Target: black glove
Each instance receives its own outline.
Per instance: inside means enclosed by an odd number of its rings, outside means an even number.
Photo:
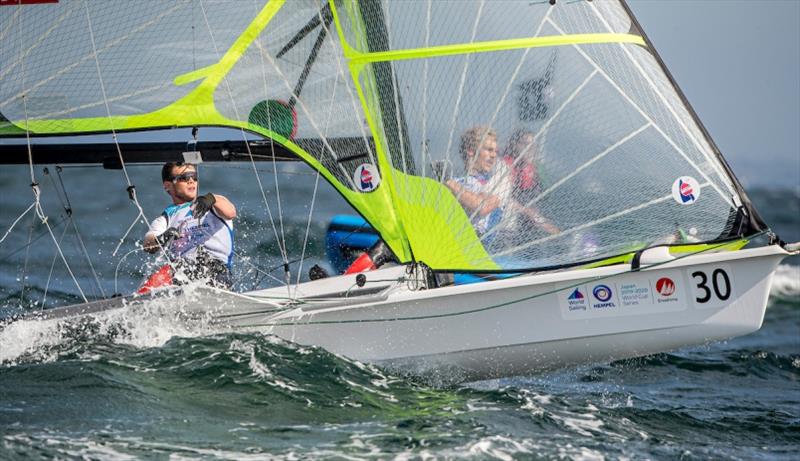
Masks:
[[[212,193],[208,193],[208,194],[198,197],[195,202],[193,213],[198,220],[202,218],[207,212],[211,210],[216,201],[215,197]]]
[[[175,227],[170,227],[164,232],[160,235],[156,237],[157,242],[162,246],[166,246],[169,243],[176,238],[180,237],[180,233]]]

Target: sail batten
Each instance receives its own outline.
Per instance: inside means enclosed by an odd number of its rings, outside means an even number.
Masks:
[[[711,241],[754,231],[764,224],[754,217],[743,231],[736,226],[742,213],[753,215],[752,206],[625,5],[617,0],[544,3],[515,0],[486,2],[442,1],[421,3],[368,0],[149,1],[144,2],[65,0],[32,8],[20,6],[0,19],[0,33],[10,45],[0,49],[0,137],[50,136],[197,126],[224,126],[267,137],[318,171],[381,235],[401,262],[421,261],[437,270],[522,270],[594,261],[660,242]]]

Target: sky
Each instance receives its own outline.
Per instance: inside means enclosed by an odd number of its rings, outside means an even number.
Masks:
[[[630,0],[629,5],[658,52],[744,187],[788,187],[800,190],[800,0]]]

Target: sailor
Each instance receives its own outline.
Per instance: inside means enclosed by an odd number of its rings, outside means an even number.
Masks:
[[[510,171],[506,168],[493,179],[493,172],[497,157],[497,136],[495,130],[487,126],[475,126],[465,131],[461,138],[460,151],[465,164],[467,176],[447,180],[446,184],[469,214],[473,216],[473,225],[478,235],[482,236],[505,219],[504,227],[510,230],[510,223],[516,222],[516,215],[524,216],[528,222],[550,234],[558,233],[559,229],[553,225],[532,206],[525,206],[518,202],[513,192],[518,185],[508,183]],[[519,233],[519,228],[513,232]]]
[[[172,262],[171,269],[163,268],[158,272],[169,271],[170,280],[173,270],[178,269],[192,280],[205,280],[213,286],[228,288],[232,285],[231,273],[234,239],[232,221],[236,216],[236,208],[225,196],[209,193],[198,197],[199,179],[196,166],[188,163],[168,162],[162,168],[163,187],[174,203],[169,206],[151,223],[143,243],[145,251],[156,253],[161,247],[166,250]],[[152,288],[163,283],[151,277],[143,288]]]
[[[475,229],[479,236],[484,234],[490,229],[499,223],[502,217],[502,197],[491,192],[489,183],[497,154],[497,136],[495,130],[487,126],[475,126],[465,131],[461,137],[459,150],[465,164],[467,175],[463,177],[450,179],[445,182],[468,213],[475,216],[473,223]]]

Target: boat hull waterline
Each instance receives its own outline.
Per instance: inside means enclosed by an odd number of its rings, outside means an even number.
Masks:
[[[465,381],[536,373],[574,364],[601,362],[640,356],[747,334],[759,329],[764,317],[772,276],[779,262],[790,253],[776,245],[752,249],[694,255],[631,271],[629,264],[525,276],[482,283],[425,290],[409,290],[404,266],[369,272],[364,287],[357,286],[353,274],[298,285],[294,297],[306,301],[286,308],[287,291],[285,287],[239,294],[201,288],[190,295],[191,301],[172,299],[170,305],[180,304],[181,313],[206,316],[217,328],[268,333],[299,344],[317,346],[352,359],[381,365],[411,374],[432,376],[445,381]],[[122,299],[119,303],[89,306],[82,312],[78,306],[49,310],[46,317],[21,322],[55,322],[79,316],[99,316],[150,301]]]

